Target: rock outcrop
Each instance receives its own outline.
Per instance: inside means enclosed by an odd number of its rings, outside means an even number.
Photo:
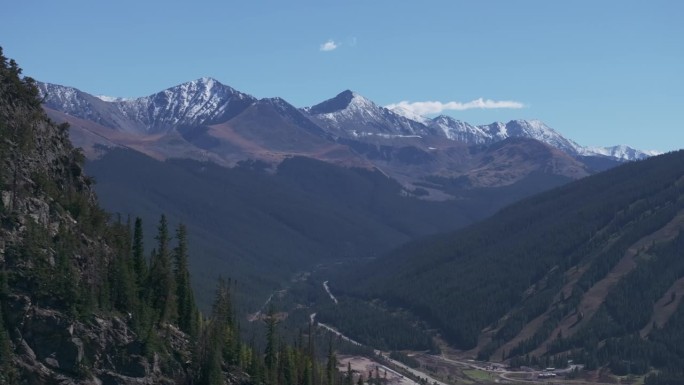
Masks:
[[[151,323],[144,337],[135,332],[142,330],[137,314],[119,311],[108,303],[111,286],[107,286],[117,251],[108,215],[98,207],[91,186],[92,180],[83,173],[82,164],[84,158],[80,150],[71,147],[66,126],[53,124],[43,112],[32,79],[20,77],[21,71],[13,61],[8,61],[0,52],[0,384],[175,384],[192,382],[192,343],[190,337],[168,323]],[[149,336],[156,338],[155,348],[150,348]]]

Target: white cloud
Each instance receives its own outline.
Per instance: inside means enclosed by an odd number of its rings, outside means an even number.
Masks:
[[[334,41],[331,39],[320,45],[320,51],[325,51],[323,52],[332,51],[338,48],[339,46],[339,44]]]
[[[419,115],[425,115],[438,114],[444,111],[450,110],[461,111],[472,109],[499,109],[503,108],[510,109],[518,109],[526,107],[523,103],[512,101],[498,101],[480,98],[467,102],[461,102],[453,101],[447,102],[431,101],[415,102],[403,101],[385,106],[386,108],[391,109],[399,107],[407,110]]]

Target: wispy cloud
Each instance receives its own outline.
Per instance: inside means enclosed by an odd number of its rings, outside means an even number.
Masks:
[[[320,51],[329,52],[327,51],[332,51],[338,48],[340,44],[331,39],[329,39],[324,43],[320,45]]]
[[[448,102],[430,101],[414,102],[402,101],[385,106],[390,109],[399,107],[419,115],[424,115],[437,114],[442,112],[451,110],[456,111],[461,111],[473,109],[518,109],[526,107],[523,103],[515,101],[498,101],[480,98],[467,102],[452,101]]]

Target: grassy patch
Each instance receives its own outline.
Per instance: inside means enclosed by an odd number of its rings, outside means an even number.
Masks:
[[[492,381],[496,378],[495,377],[494,375],[488,372],[480,370],[474,369],[467,369],[462,372],[468,377],[479,382],[482,381]]]

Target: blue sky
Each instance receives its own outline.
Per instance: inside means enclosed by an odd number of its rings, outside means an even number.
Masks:
[[[206,75],[256,97],[280,96],[299,107],[315,104],[349,88],[380,104],[434,101],[453,106],[479,99],[522,104],[522,108],[442,110],[446,114],[476,124],[515,119],[540,119],[582,145],[627,144],[641,149],[672,150],[684,147],[684,1],[661,1],[455,1],[260,1],[127,1],[33,0],[7,2],[0,17],[0,47],[24,69],[24,73],[39,80],[73,86],[90,93],[127,97],[142,96]],[[519,106],[500,102],[503,107]]]

